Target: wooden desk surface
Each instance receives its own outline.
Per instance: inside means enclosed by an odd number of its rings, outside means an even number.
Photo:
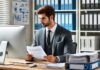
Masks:
[[[25,60],[17,59],[10,59],[6,58],[5,60],[5,64],[4,65],[0,65],[0,70],[65,70],[64,67],[59,69],[57,68],[58,69],[52,68],[47,68],[46,65],[48,62],[40,61],[32,62],[38,66],[36,67],[31,68],[27,65],[29,64],[26,64],[22,63],[24,64],[18,63],[14,63],[18,61],[18,62],[22,61],[21,62]]]
[[[65,70],[63,66],[63,68],[55,68],[57,69],[53,68],[47,68],[46,65],[48,62],[40,61],[32,62],[38,66],[36,67],[31,68],[27,65],[29,64],[26,64],[22,63],[24,64],[18,63],[14,63],[18,61],[18,62],[22,61],[21,62],[25,60],[17,59],[10,59],[6,58],[5,63],[4,65],[0,65],[0,70]],[[95,70],[100,70],[100,68],[98,69]]]

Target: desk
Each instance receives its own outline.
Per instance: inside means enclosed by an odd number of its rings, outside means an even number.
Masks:
[[[31,68],[26,64],[14,63],[12,62],[17,61],[21,61],[21,59],[12,59],[6,58],[5,60],[5,64],[4,65],[0,65],[0,70],[66,70],[64,68],[58,69],[59,68],[55,69],[51,68],[47,68],[46,65],[48,62],[40,61],[33,62],[37,65],[37,67]]]
[[[20,59],[12,59],[6,58],[5,63],[5,65],[0,65],[0,70],[65,70],[64,67],[60,69],[61,68],[57,69],[59,68],[54,69],[52,68],[47,68],[46,65],[48,62],[40,61],[33,62],[37,65],[37,67],[31,68],[26,64],[14,63],[12,62],[17,61],[23,61]],[[98,69],[95,70],[100,70],[100,68]]]

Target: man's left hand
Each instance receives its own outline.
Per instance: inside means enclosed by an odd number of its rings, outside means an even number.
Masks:
[[[50,55],[49,55],[45,57],[47,60],[48,61],[54,63],[56,62],[56,56]]]

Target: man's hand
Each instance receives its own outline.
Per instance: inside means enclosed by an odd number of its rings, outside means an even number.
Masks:
[[[33,61],[33,58],[31,54],[27,53],[26,59],[24,60],[29,61]]]
[[[55,63],[56,61],[56,57],[52,55],[47,55],[49,56],[45,56],[45,59],[50,62]]]

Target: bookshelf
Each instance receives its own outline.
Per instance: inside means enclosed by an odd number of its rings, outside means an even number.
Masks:
[[[90,50],[88,51],[100,50],[100,43],[99,45],[100,41],[100,18],[99,20],[100,14],[100,0],[79,0],[79,7],[80,5],[79,10],[79,16],[80,20],[79,21],[80,27],[79,31],[80,39],[79,38],[80,44],[79,42],[80,46],[80,51],[83,50],[81,51],[86,51]],[[82,44],[83,43],[85,44]]]
[[[95,17],[98,15],[96,14],[97,12],[100,16],[100,1],[98,0],[62,0],[64,1],[60,0],[33,0],[33,22],[34,20],[33,25],[34,23],[33,28],[33,30],[37,30],[43,26],[40,23],[40,21],[38,21],[38,17],[35,13],[38,8],[44,5],[50,5],[54,7],[55,9],[55,13],[56,13],[55,17],[55,21],[59,24],[60,21],[60,25],[69,30],[72,32],[72,37],[73,41],[77,43],[77,52],[84,51],[86,50],[87,51],[89,49],[91,49],[91,48],[87,48],[84,50],[83,50],[84,48],[82,50],[82,46],[85,47],[81,44],[83,43],[85,42],[81,42],[83,38],[84,39],[88,39],[88,36],[90,40],[93,36],[95,40],[95,36],[98,36],[99,39],[100,32],[100,30],[97,29],[99,29],[99,25],[94,24],[97,26],[91,25],[93,24],[89,25],[88,26],[88,22],[91,22],[89,17],[88,19],[87,16],[92,17],[90,16],[95,16]],[[94,23],[94,20],[98,20],[99,23],[99,20],[97,18],[92,18]],[[88,41],[87,40],[87,45],[89,41],[89,44],[92,40]],[[92,49],[93,50],[100,50],[100,49]],[[84,16],[84,19],[81,18]],[[87,2],[88,4],[88,5],[86,4]],[[99,15],[98,18],[100,17]],[[84,23],[86,22],[87,24]],[[92,8],[89,8],[90,7]],[[85,21],[86,20],[88,21]],[[98,41],[99,42],[100,40]]]

